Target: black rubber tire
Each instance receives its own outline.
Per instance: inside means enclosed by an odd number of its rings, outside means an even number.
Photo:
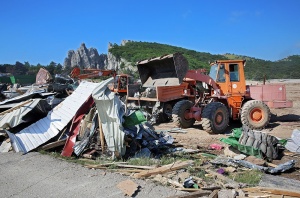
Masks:
[[[174,105],[172,112],[172,117],[174,124],[178,127],[183,128],[187,128],[191,127],[195,123],[195,119],[186,119],[184,116],[185,112],[190,110],[190,109],[193,105],[194,104],[190,101],[188,100],[182,100],[178,102]]]
[[[171,103],[164,103],[163,106],[163,114],[165,122],[170,122],[168,121],[172,120],[172,115],[173,107]]]
[[[229,113],[227,108],[223,103],[219,102],[212,102],[205,106],[202,112],[202,118],[201,123],[202,127],[206,132],[211,133],[223,133],[226,129],[228,127],[229,121]],[[218,123],[217,119],[221,119]]]
[[[268,126],[271,117],[271,113],[269,108],[263,101],[257,100],[249,100],[251,101],[247,101],[243,106],[241,112],[241,120],[242,124],[247,126],[252,129],[260,130],[264,128],[267,124]],[[254,118],[251,118],[255,112],[256,111],[258,112],[258,116],[257,120],[254,120]],[[259,115],[262,114],[261,116]]]

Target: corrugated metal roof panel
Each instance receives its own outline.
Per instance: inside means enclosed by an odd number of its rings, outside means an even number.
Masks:
[[[13,148],[17,152],[22,152],[26,153],[42,144],[46,142],[50,139],[56,136],[71,120],[75,114],[82,104],[86,101],[93,91],[99,84],[90,82],[83,81],[75,91],[68,97],[62,102],[58,105],[44,118],[24,129],[17,134],[13,134],[8,131],[7,132],[11,140]]]
[[[48,104],[45,100],[41,99],[32,99],[18,104],[17,105],[15,104],[16,107],[12,107],[16,109],[10,111],[5,114],[0,116],[0,126],[1,128],[5,128],[9,127],[12,128],[24,122],[28,121],[28,115],[26,120],[23,120],[25,116],[29,114],[32,110],[34,112],[30,113],[35,115],[42,112],[43,112],[44,117],[47,113],[47,108]],[[4,112],[0,113],[3,114]],[[32,121],[32,119],[29,119],[30,120]]]

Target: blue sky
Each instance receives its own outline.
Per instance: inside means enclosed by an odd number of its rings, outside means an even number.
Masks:
[[[107,53],[108,42],[120,44],[124,40],[155,42],[177,46],[202,52],[207,52],[215,54],[231,53],[250,56],[267,60],[279,60],[289,55],[300,54],[300,1],[296,0],[231,0],[171,0],[153,0],[149,1],[143,0],[114,0],[100,1],[94,0],[88,1],[68,0],[0,0],[0,64],[13,64],[18,61],[23,63],[27,61],[31,64],[39,64],[47,65],[52,61],[63,64],[64,59],[67,55],[68,50],[77,49],[83,41],[88,48],[93,47],[97,48],[99,53]]]

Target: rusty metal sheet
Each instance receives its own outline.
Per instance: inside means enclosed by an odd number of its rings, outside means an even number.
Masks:
[[[286,88],[284,84],[268,84],[266,85],[249,85],[250,95],[251,98],[254,99],[263,101],[271,108],[279,108],[292,107],[293,105],[292,101],[287,101],[286,98]]]
[[[267,104],[270,108],[289,108],[293,107],[293,102],[291,101],[268,101]]]
[[[270,84],[266,85],[251,85],[249,86],[250,90],[250,94],[251,98],[264,101],[285,101],[286,99],[286,90],[285,85],[279,84]]]

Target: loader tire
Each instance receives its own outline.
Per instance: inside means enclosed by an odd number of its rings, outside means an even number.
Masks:
[[[251,101],[247,101],[243,106],[241,112],[241,120],[242,124],[247,126],[252,129],[260,130],[264,128],[269,123],[271,115],[270,109],[269,108],[263,101],[257,100],[249,100]]]
[[[211,133],[223,133],[228,126],[229,120],[229,113],[227,108],[223,103],[219,102],[212,102],[205,106],[205,107],[202,112],[202,118],[201,123],[202,127],[206,132]]]
[[[193,104],[191,101],[187,100],[181,100],[174,105],[172,113],[172,117],[173,121],[177,127],[183,128],[187,128],[191,127],[195,123],[195,119],[189,119],[185,118],[185,113],[188,112],[193,105]]]
[[[163,112],[159,113],[158,116],[158,122],[161,123],[165,123],[170,121],[171,119],[172,121],[172,110],[173,108],[171,104],[169,103],[164,103],[163,106]]]

